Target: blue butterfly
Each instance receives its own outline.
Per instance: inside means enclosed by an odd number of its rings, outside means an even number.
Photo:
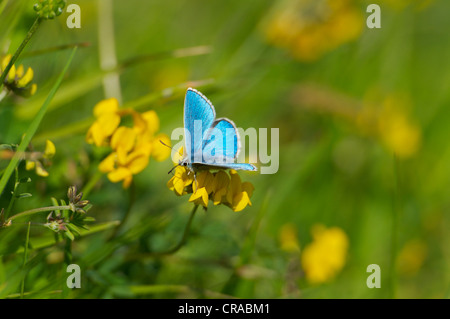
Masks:
[[[205,169],[229,169],[255,171],[256,167],[254,165],[245,163],[234,163],[240,151],[240,141],[238,132],[234,123],[230,120],[226,118],[221,118],[215,119],[215,109],[211,102],[200,92],[192,88],[188,88],[186,93],[184,107],[185,152],[186,156],[178,164],[187,167],[194,171]]]

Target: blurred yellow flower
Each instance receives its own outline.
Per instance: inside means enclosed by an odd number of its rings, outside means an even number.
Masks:
[[[397,269],[399,274],[405,276],[414,276],[419,271],[423,264],[427,256],[427,246],[422,240],[414,239],[407,242],[400,252],[397,258]]]
[[[45,149],[44,153],[38,152],[30,152],[25,155],[26,162],[25,166],[27,170],[35,170],[36,174],[42,177],[46,177],[50,174],[45,170],[44,166],[48,166],[50,161],[54,156],[56,152],[55,144],[49,140],[47,140]]]
[[[283,225],[280,230],[279,237],[281,248],[283,250],[290,253],[295,252],[300,252],[300,245],[297,236],[297,228],[292,224],[288,223]]]
[[[422,133],[420,127],[413,122],[405,110],[406,109],[407,99],[397,95],[389,95],[381,103],[381,107],[375,107],[369,104],[365,104],[363,109],[359,113],[356,120],[358,125],[362,131],[368,134],[374,135],[379,138],[384,145],[391,151],[401,158],[409,158],[418,152],[422,143]]]
[[[109,180],[114,183],[122,181],[124,188],[128,188],[132,182],[133,176],[144,170],[147,166],[151,157],[158,161],[162,161],[169,157],[170,153],[170,148],[162,144],[161,141],[168,145],[171,143],[169,137],[162,133],[155,135],[158,130],[160,125],[158,115],[153,111],[149,111],[142,114],[131,109],[120,109],[118,101],[114,98],[100,101],[94,108],[94,113],[96,120],[89,129],[86,136],[86,141],[97,146],[108,146],[113,150],[99,165],[99,170],[107,175]],[[131,116],[133,123],[133,127],[121,126],[122,117]]]
[[[407,158],[417,153],[421,145],[421,131],[419,127],[413,123],[411,121],[407,116],[396,104],[397,101],[393,98],[386,99],[379,117],[379,130],[380,136],[385,145],[401,158]]]
[[[33,83],[32,82],[34,75],[33,69],[29,68],[25,71],[23,64],[16,68],[13,64],[10,70],[5,79],[4,83],[5,87],[11,91],[18,96],[27,97],[34,95],[37,89],[37,84]],[[0,59],[0,76],[7,67],[12,57],[10,54]]]
[[[334,278],[341,270],[345,265],[349,243],[348,237],[343,230],[337,227],[326,228],[322,225],[315,225],[312,230],[313,242],[307,245],[304,249],[301,258],[302,266],[305,272],[306,279],[311,283],[316,284],[327,282]]]
[[[254,188],[252,184],[248,182],[242,183],[238,174],[235,170],[230,170],[229,175],[224,170],[218,170],[217,172],[203,171],[199,172],[195,177],[193,172],[183,166],[176,166],[174,175],[167,184],[168,188],[173,191],[179,196],[187,194],[191,194],[189,201],[207,208],[210,199],[214,205],[224,204],[236,212],[243,210],[247,205],[251,205],[250,197],[252,196]]]
[[[265,29],[265,33],[267,40],[272,44],[287,49],[294,56],[302,61],[313,61],[319,58],[326,53],[342,45],[355,39],[361,34],[364,23],[364,16],[354,0],[293,0],[282,2],[282,5],[277,8],[268,22]]]

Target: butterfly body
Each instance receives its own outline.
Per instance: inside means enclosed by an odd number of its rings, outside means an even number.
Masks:
[[[245,163],[234,163],[240,151],[240,141],[238,132],[234,123],[230,120],[226,118],[215,118],[216,115],[214,107],[210,101],[201,93],[194,89],[188,88],[185,99],[184,110],[185,150],[186,155],[178,164],[187,167],[194,173],[201,170],[208,170],[229,169],[255,171],[256,167],[254,165]]]

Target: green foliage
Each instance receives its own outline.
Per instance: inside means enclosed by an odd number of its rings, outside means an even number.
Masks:
[[[0,7],[0,55],[17,53],[17,62],[33,67],[37,92],[27,100],[9,93],[0,99],[0,298],[356,298],[449,298],[449,227],[450,151],[448,137],[450,89],[447,85],[450,67],[445,63],[450,46],[445,36],[450,2],[438,0],[420,8],[412,4],[399,7],[382,6],[382,29],[362,29],[358,37],[325,52],[314,60],[301,60],[284,46],[277,46],[265,35],[272,16],[286,1],[195,1],[112,1],[112,47],[99,40],[97,1],[81,0],[82,29],[66,28],[65,1],[2,1]],[[230,117],[240,128],[280,128],[279,171],[274,175],[241,174],[255,186],[251,207],[237,213],[218,205],[192,213],[193,205],[173,194],[166,186],[172,161],[157,162],[152,159],[146,169],[134,177],[132,189],[111,182],[97,168],[109,150],[86,144],[86,133],[94,121],[93,107],[106,97],[106,79],[119,76],[121,106],[142,112],[155,109],[160,119],[160,132],[170,135],[172,130],[183,125],[183,98],[187,87],[196,87],[214,103],[218,117]],[[339,228],[348,236],[349,246],[344,267],[335,277],[321,284],[310,283],[302,263],[303,252],[314,240],[311,230],[318,224]],[[55,143],[56,151],[45,178],[26,168],[26,157],[43,151],[47,139]],[[65,288],[67,262],[79,264],[83,280],[81,289]],[[376,262],[381,268],[381,289],[366,288],[367,266]],[[26,47],[19,49],[34,22],[60,15],[59,19],[39,22]],[[99,61],[103,49],[117,58],[117,64],[107,67]],[[299,250],[285,249],[286,236],[297,243]],[[398,156],[398,151],[416,143],[409,156]],[[286,224],[296,231],[283,237]],[[363,2],[354,1],[365,18]],[[421,136],[412,142],[401,136]],[[72,185],[83,191],[82,197]],[[71,49],[82,42],[84,47]]]

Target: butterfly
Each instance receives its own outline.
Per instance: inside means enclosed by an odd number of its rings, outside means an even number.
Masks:
[[[184,105],[185,156],[178,164],[187,167],[193,172],[204,169],[230,169],[239,170],[256,171],[255,165],[244,163],[234,163],[240,151],[240,138],[235,124],[227,118],[221,118],[215,119],[216,115],[214,106],[203,94],[192,88],[188,88],[186,93]]]

